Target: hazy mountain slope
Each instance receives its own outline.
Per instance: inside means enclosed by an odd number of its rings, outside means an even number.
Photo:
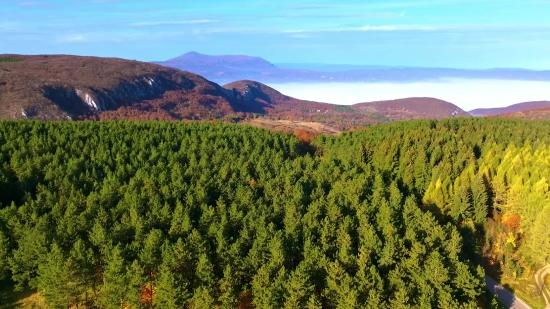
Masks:
[[[550,101],[535,101],[533,102],[528,102],[520,103],[512,105],[506,107],[496,108],[482,108],[473,110],[468,112],[474,116],[481,116],[498,115],[526,111],[548,107],[550,107]]]
[[[411,119],[434,118],[469,117],[471,115],[464,111],[454,104],[442,100],[431,98],[405,98],[396,100],[369,102],[371,103],[363,103],[352,105],[353,109],[361,111],[367,111],[380,114],[392,120],[406,120]]]
[[[274,65],[259,57],[255,57],[240,55],[214,56],[206,55],[195,52],[190,52],[163,62],[175,66],[194,66],[198,67],[212,65],[216,65],[222,67],[240,69],[259,69],[257,70],[273,68]]]
[[[214,56],[206,55],[194,52],[189,52],[178,57],[164,61],[159,61],[154,63],[195,73],[218,83],[228,83],[241,80],[272,81],[297,81],[320,80],[322,74],[313,71],[279,68],[262,58],[239,55],[230,55]]]
[[[438,80],[444,78],[517,80],[550,81],[550,71],[539,71],[520,69],[499,69],[477,70],[442,68],[402,67],[355,65],[327,64],[304,64],[300,63],[275,65],[262,58],[239,55],[210,56],[193,52],[165,61],[159,61],[155,63],[196,73],[218,83],[228,83],[240,80],[253,80],[266,83],[297,82],[403,82]]]

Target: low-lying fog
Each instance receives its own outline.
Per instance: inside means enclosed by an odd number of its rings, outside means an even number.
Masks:
[[[550,82],[497,80],[446,79],[448,80],[407,83],[300,83],[270,84],[268,85],[284,94],[300,99],[346,105],[355,103],[395,99],[409,97],[432,97],[444,100],[455,104],[467,111],[478,108],[501,107],[523,102],[550,100]]]

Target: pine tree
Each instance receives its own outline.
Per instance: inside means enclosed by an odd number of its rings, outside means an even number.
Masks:
[[[455,191],[453,202],[449,206],[449,215],[454,219],[455,223],[459,223],[467,219],[472,219],[473,215],[472,207],[470,203],[470,195],[466,187],[460,187]]]
[[[315,295],[316,294],[312,294],[307,303],[305,307],[307,309],[322,309],[322,305]]]
[[[338,309],[350,309],[359,308],[359,304],[357,301],[358,293],[355,288],[352,279],[340,265],[338,261],[330,263],[326,266],[327,275],[327,288],[325,292],[330,305]]]
[[[175,276],[172,270],[169,265],[162,264],[160,268],[157,284],[157,289],[156,298],[155,302],[159,308],[173,309],[182,308],[182,304],[179,303],[180,293],[180,288],[177,283]]]
[[[230,265],[227,265],[224,271],[223,278],[219,282],[220,291],[220,295],[218,299],[221,304],[221,309],[231,309],[236,308],[238,303],[237,298],[237,294],[239,286],[238,277],[234,273]]]
[[[38,288],[37,274],[38,266],[44,262],[47,258],[48,251],[48,241],[45,233],[40,232],[39,229],[32,229],[30,230],[24,230],[18,241],[17,249],[13,249],[11,256],[8,261],[12,275],[12,279],[16,282],[16,289],[23,290],[27,283],[32,288]]]
[[[195,290],[194,294],[191,300],[191,308],[196,309],[203,309],[214,308],[215,300],[212,291],[207,288],[208,287],[201,286]]]
[[[104,284],[101,297],[103,307],[107,309],[119,309],[127,303],[128,289],[128,280],[127,276],[126,263],[123,257],[123,253],[120,246],[115,246],[109,254],[106,263],[103,276],[104,276]]]
[[[550,206],[546,206],[540,213],[535,221],[534,225],[531,230],[531,237],[529,240],[528,244],[530,251],[530,255],[531,259],[537,263],[542,264],[550,261],[550,230],[548,227],[548,222],[550,222]]]
[[[153,306],[154,300],[154,279],[161,263],[161,250],[163,242],[163,238],[162,231],[157,229],[153,229],[147,236],[144,242],[143,247],[139,253],[139,259],[144,269],[148,275],[148,285],[147,289],[149,292],[148,298],[150,302],[150,306]]]
[[[88,289],[95,290],[97,278],[96,269],[97,262],[93,249],[86,246],[85,242],[79,239],[74,244],[70,252],[70,257],[74,264],[69,268],[76,273],[74,278],[79,280],[79,294],[84,297],[83,302],[87,304],[91,301]]]
[[[183,308],[192,296],[189,290],[192,283],[186,278],[182,272],[182,268],[190,266],[185,264],[187,263],[187,257],[183,248],[183,244],[180,239],[173,247],[167,240],[162,249],[162,264],[161,264],[157,280],[157,290],[156,303],[158,308]]]
[[[0,231],[0,281],[4,280],[7,274],[8,269],[9,265],[8,262],[9,252],[9,248],[10,246],[8,238]]]
[[[252,283],[252,294],[254,295],[253,302],[256,308],[269,309],[273,309],[278,308],[277,303],[277,298],[276,293],[273,289],[273,279],[268,268],[269,267],[264,266],[259,269],[257,273],[254,277]]]
[[[487,205],[488,199],[487,190],[482,177],[478,176],[473,179],[471,186],[471,196],[473,212],[473,218],[475,223],[482,226],[485,222],[488,214],[488,209]]]
[[[70,295],[71,293],[68,288],[67,275],[65,272],[65,258],[60,248],[56,244],[52,244],[51,250],[47,255],[46,262],[39,264],[38,271],[38,287],[42,292],[42,294],[49,305],[55,308],[62,308],[67,307],[70,303]]]
[[[308,300],[312,295],[313,290],[314,286],[310,284],[311,280],[307,268],[307,264],[302,263],[291,273],[289,278],[286,284],[286,292],[287,294],[284,306],[285,309],[291,309],[304,308]]]
[[[140,308],[144,300],[144,296],[151,297],[151,294],[147,295],[143,295],[144,288],[146,285],[148,277],[144,269],[137,260],[134,260],[131,265],[127,268],[126,274],[127,282],[127,293],[126,297],[127,301],[127,304],[134,308]],[[152,302],[147,302],[150,304]]]

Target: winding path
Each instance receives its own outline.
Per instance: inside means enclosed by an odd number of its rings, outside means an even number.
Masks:
[[[546,309],[550,309],[550,303],[548,297],[549,295],[550,297],[550,292],[546,286],[545,287],[545,283],[544,278],[548,275],[550,274],[550,268],[547,264],[546,266],[538,270],[535,275],[535,279],[539,290],[543,296],[546,304]]]
[[[493,279],[487,276],[485,276],[486,287],[491,293],[496,294],[501,303],[505,305],[508,309],[532,309],[520,299],[516,297],[509,291],[500,285]]]
[[[518,298],[514,296],[511,292],[507,290],[490,277],[485,276],[486,287],[491,293],[496,294],[498,298],[507,308],[512,309],[531,309],[528,305]],[[545,284],[544,278],[548,275],[550,275],[550,266],[546,265],[535,273],[535,279],[539,290],[543,296],[545,301],[546,305],[545,309],[550,309],[550,292]]]

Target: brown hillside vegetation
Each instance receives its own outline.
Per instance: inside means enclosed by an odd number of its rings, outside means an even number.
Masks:
[[[219,116],[232,113],[239,109],[238,102],[231,102],[221,87],[195,74],[141,62],[120,59],[70,56],[10,56],[21,60],[20,62],[0,63],[0,118],[73,119],[98,117],[102,119],[182,119],[200,117],[213,113]]]
[[[304,122],[319,122],[340,130],[346,130],[360,125],[380,123],[388,120],[383,117],[373,112],[361,112],[346,106],[302,100],[287,96],[261,83],[245,80],[228,84],[223,87],[237,93],[238,98],[243,98],[245,102],[249,102],[257,106],[263,106],[266,115],[269,119],[280,120],[290,120]]]
[[[20,55],[0,55],[0,59],[8,59],[0,62],[0,119],[26,118],[48,120],[90,119],[103,120],[118,120],[122,119],[137,120],[210,120],[214,119],[240,121],[263,117],[271,121],[316,122],[333,128],[338,131],[396,120],[423,118],[438,118],[451,117],[454,113],[459,116],[468,115],[451,103],[430,98],[416,98],[359,104],[352,106],[346,106],[302,100],[287,96],[263,84],[249,80],[235,82],[222,87],[195,74],[150,63],[122,59],[57,55],[24,56]]]
[[[471,115],[453,104],[445,101],[433,98],[407,98],[403,99],[356,104],[351,107],[361,111],[369,111],[380,114],[392,120],[406,120],[413,119],[434,118],[438,119],[456,117],[470,117]]]
[[[550,120],[550,107],[545,108],[537,109],[527,111],[523,111],[505,114],[496,116],[496,117],[511,118],[520,118],[534,120]]]
[[[245,119],[255,115],[264,115],[270,118],[303,121],[317,121],[344,129],[367,124],[380,122],[369,115],[363,115],[347,109],[335,111],[340,107],[335,105],[299,100],[284,95],[262,84],[250,81],[232,83],[224,88],[195,74],[153,64],[121,59],[59,55],[53,56],[36,56],[4,55],[3,58],[18,60],[0,63],[0,118],[28,118],[48,120],[81,119],[95,119],[108,120],[125,119],[138,120],[155,119],[164,120]]]
[[[476,109],[469,112],[474,116],[483,116],[500,115],[513,113],[533,110],[545,108],[550,108],[550,101],[534,101],[532,102],[528,102],[520,103],[512,105],[506,107],[496,108],[486,108]]]

